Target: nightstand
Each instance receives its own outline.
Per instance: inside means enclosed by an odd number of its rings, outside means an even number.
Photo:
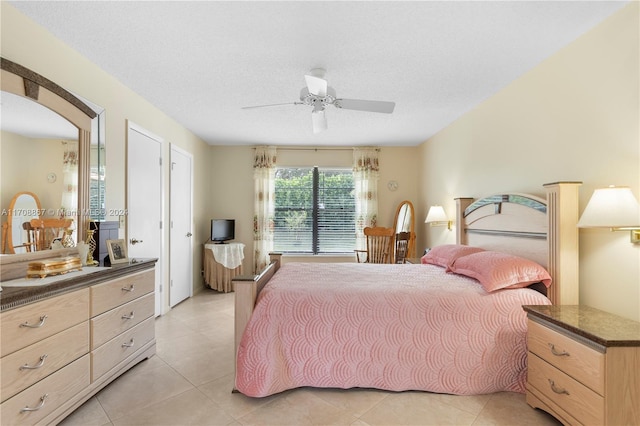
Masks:
[[[587,424],[608,425],[640,425],[640,323],[589,307],[576,305],[554,306],[522,306],[528,316],[528,372],[526,400],[529,405],[548,412],[567,425]]]
[[[405,263],[416,264],[420,264],[421,262],[421,258],[406,258],[405,261]]]

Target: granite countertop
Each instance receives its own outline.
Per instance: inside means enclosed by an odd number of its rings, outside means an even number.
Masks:
[[[581,336],[606,347],[621,346],[640,346],[640,322],[635,321],[584,305],[526,305],[522,307],[530,316],[541,319],[556,325],[561,328]]]
[[[83,267],[83,271],[78,273],[70,272],[52,279],[43,285],[34,285],[30,283],[24,286],[15,286],[12,281],[0,282],[1,289],[0,294],[0,311],[4,311],[29,304],[37,301],[69,292],[127,275],[133,273],[153,268],[158,259],[131,259],[128,263],[116,264],[106,268]],[[38,282],[39,278],[32,278],[28,281]],[[13,280],[20,284],[20,280]],[[47,280],[53,277],[43,279]]]

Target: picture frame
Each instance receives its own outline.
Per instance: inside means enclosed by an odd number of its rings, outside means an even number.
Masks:
[[[129,260],[127,254],[127,245],[125,239],[118,239],[114,240],[105,240],[109,256],[110,262],[112,264],[124,263],[128,263]]]

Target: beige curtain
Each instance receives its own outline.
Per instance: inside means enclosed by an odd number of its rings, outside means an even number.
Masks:
[[[356,249],[361,250],[366,249],[366,241],[363,231],[366,226],[376,226],[378,210],[378,183],[379,177],[378,148],[354,148],[353,174],[354,178],[356,210]]]
[[[262,146],[255,148],[254,166],[254,273],[257,274],[263,270],[269,263],[269,253],[273,251],[274,243],[273,245],[275,206],[275,181],[276,159],[276,147],[271,147]]]
[[[63,158],[63,190],[61,202],[61,207],[67,216],[75,216],[78,203],[78,147],[77,142],[71,141],[63,141],[65,148]]]

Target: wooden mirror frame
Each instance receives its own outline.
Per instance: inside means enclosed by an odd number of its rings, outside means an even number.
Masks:
[[[408,246],[407,257],[416,257],[415,250],[416,235],[415,232],[415,212],[413,204],[410,201],[406,200],[400,203],[397,208],[394,218],[394,223],[393,228],[396,234],[398,233],[398,222],[399,216],[404,205],[410,211],[411,217],[409,228],[407,231],[411,234]]]
[[[0,76],[1,90],[19,96],[25,97],[44,106],[57,113],[78,128],[78,203],[75,217],[78,241],[84,241],[89,218],[90,143],[92,120],[98,115],[93,109],[74,95],[52,81],[29,69],[2,57],[0,61],[1,76]],[[0,262],[3,266],[3,280],[11,278],[5,275],[4,265],[31,259],[55,256],[62,254],[48,250],[41,253],[32,253],[4,256],[0,256]]]

